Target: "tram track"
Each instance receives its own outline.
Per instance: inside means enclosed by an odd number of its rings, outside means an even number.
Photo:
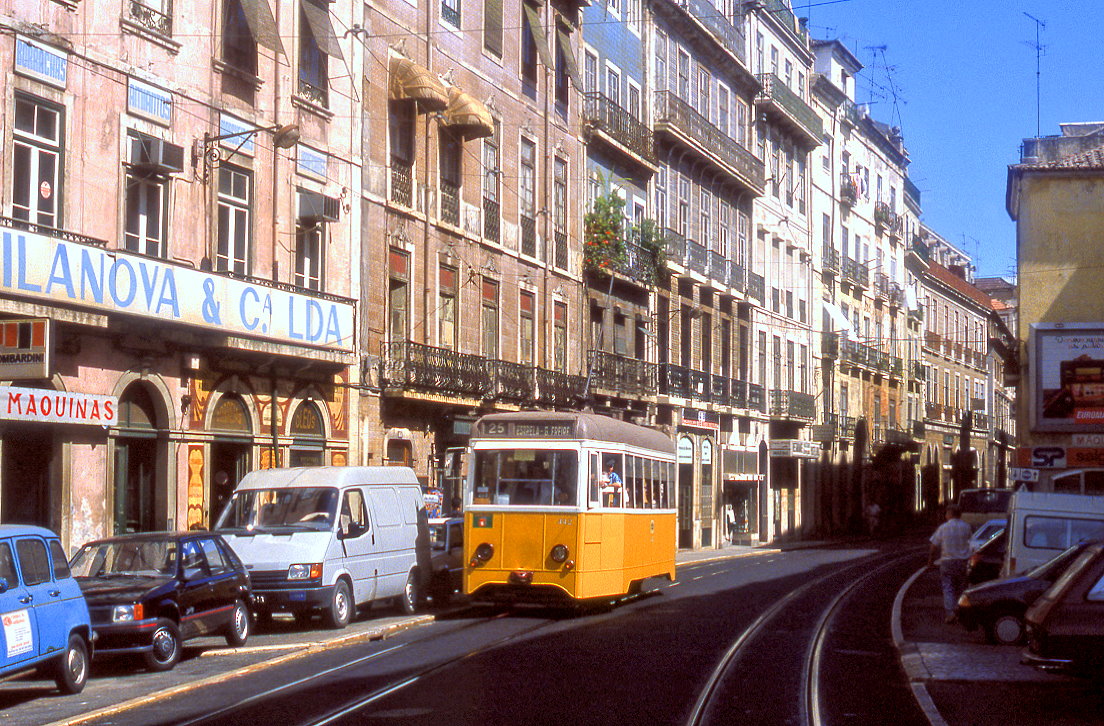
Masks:
[[[699,694],[685,723],[689,726],[706,726],[713,723],[709,714],[717,707],[726,678],[733,673],[735,664],[750,651],[751,644],[766,634],[800,603],[835,581],[849,577],[854,570],[864,570],[862,574],[845,585],[821,608],[806,642],[805,654],[800,667],[797,723],[801,726],[823,726],[824,720],[821,710],[821,692],[819,675],[823,662],[825,647],[832,624],[843,603],[871,581],[888,570],[916,556],[919,549],[911,549],[888,557],[876,555],[834,570],[809,581],[777,600],[761,613],[740,633],[717,663]]]

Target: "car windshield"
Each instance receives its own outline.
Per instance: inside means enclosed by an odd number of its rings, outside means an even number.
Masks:
[[[236,492],[223,512],[216,526],[217,530],[237,530],[248,532],[279,530],[329,531],[334,525],[338,496],[337,489],[329,487],[294,487],[288,488],[245,490]]]
[[[177,565],[177,543],[173,540],[143,540],[137,541],[93,543],[85,546],[75,555],[70,564],[73,575],[79,577],[102,577],[120,575],[163,576],[175,574]]]

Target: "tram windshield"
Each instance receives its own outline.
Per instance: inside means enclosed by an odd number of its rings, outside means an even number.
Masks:
[[[533,506],[577,506],[578,455],[575,451],[559,450],[510,449],[509,450],[475,451],[475,475],[472,495],[474,504]]]

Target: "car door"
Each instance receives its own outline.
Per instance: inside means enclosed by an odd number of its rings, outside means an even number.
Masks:
[[[238,599],[240,586],[238,574],[223,554],[214,537],[204,537],[196,540],[205,557],[209,571],[209,580],[206,592],[206,600],[202,603],[203,611],[202,617],[204,632],[214,632],[222,630],[230,621],[232,615],[234,602]]]
[[[38,655],[65,649],[68,639],[67,622],[64,617],[64,607],[59,586],[54,581],[46,541],[38,536],[16,536],[15,541],[16,555],[22,581],[31,600],[30,605],[34,612],[34,618],[38,626]]]
[[[0,576],[7,584],[7,589],[0,593],[0,669],[5,671],[37,656],[37,625],[33,609],[31,596],[21,582],[15,557],[14,544],[11,539],[0,539]]]
[[[181,558],[181,569],[178,601],[181,614],[181,638],[192,638],[206,632],[207,625],[205,621],[213,596],[214,590],[206,557],[197,538],[189,538],[180,542]]]
[[[72,575],[70,571],[65,553],[58,539],[49,539],[47,542],[50,556],[53,579],[56,589],[59,593],[56,614],[65,625],[65,629],[71,629],[75,624],[87,622],[88,618],[87,606],[79,585]]]
[[[377,574],[375,565],[376,537],[367,509],[363,492],[360,488],[355,487],[344,490],[339,511],[337,538],[339,538],[345,567],[353,581],[353,600],[358,604],[370,602],[375,596]]]

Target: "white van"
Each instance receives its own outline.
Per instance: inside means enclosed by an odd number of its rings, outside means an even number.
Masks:
[[[1069,547],[1084,540],[1104,539],[1104,496],[1042,492],[1016,491],[1009,502],[1007,551],[1002,571],[1003,576],[1018,574],[1045,562]]]
[[[259,470],[245,475],[214,528],[223,536],[249,569],[254,597],[254,609],[262,619],[278,611],[291,612],[304,623],[318,611],[330,627],[341,628],[350,622],[357,607],[383,598],[396,598],[408,614],[416,609],[423,591],[421,573],[429,571],[429,536],[421,489],[413,471],[407,467],[315,467]]]

